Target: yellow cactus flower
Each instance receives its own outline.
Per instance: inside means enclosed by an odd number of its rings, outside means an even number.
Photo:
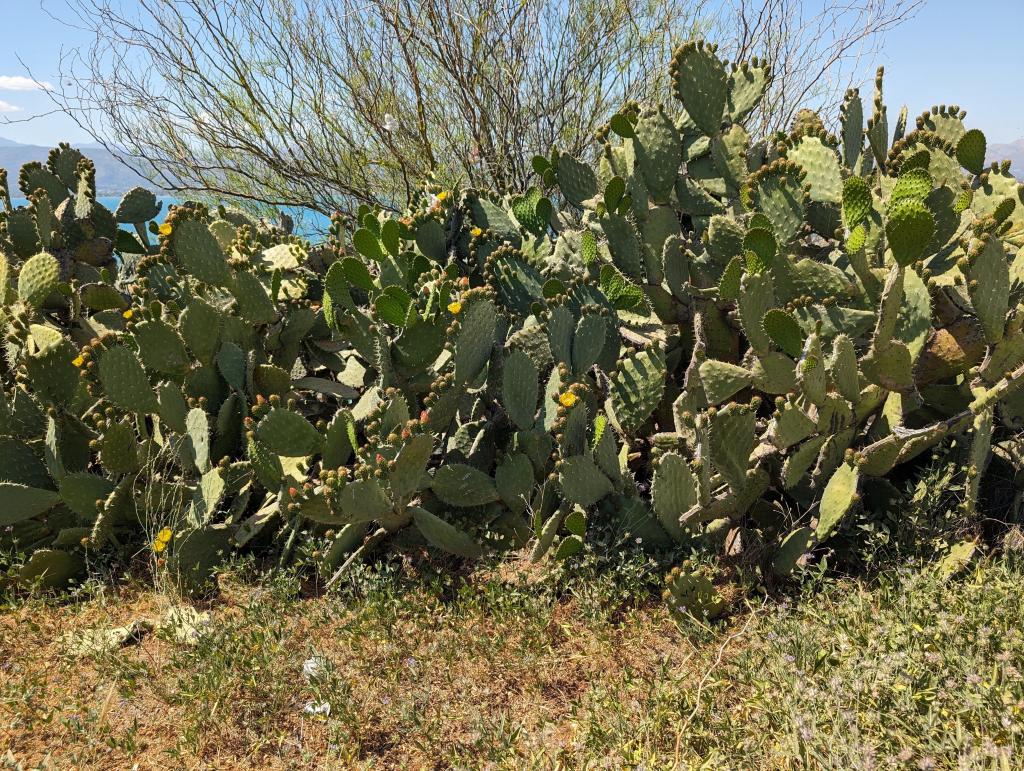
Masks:
[[[165,236],[169,236],[172,232],[172,225],[168,222],[164,222],[158,227],[159,234]]]
[[[84,364],[84,357],[79,354],[72,362],[73,365],[78,368],[82,367]]]
[[[578,398],[576,394],[572,392],[565,392],[559,396],[559,402],[563,407],[570,408],[575,405],[578,400]]]
[[[477,237],[481,236],[483,232],[481,228],[479,227],[475,227],[470,231],[472,236]]]
[[[455,315],[459,314],[462,309],[462,303],[457,301],[450,303],[447,307],[449,312]]]
[[[152,550],[158,554],[163,552],[167,547],[168,543],[165,541],[155,540],[152,545]]]
[[[448,196],[449,195],[448,191],[440,191],[442,192],[438,193],[436,197],[439,202],[443,202]]]
[[[173,535],[173,531],[169,528],[165,527],[160,530],[156,536],[157,540],[162,541],[166,543],[171,539]]]
[[[123,318],[127,320],[131,319],[133,316],[133,310],[129,309],[125,310],[122,314]]]

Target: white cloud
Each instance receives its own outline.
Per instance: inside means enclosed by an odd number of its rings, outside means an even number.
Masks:
[[[0,99],[0,114],[6,113],[10,113],[21,112],[23,108],[9,103]]]
[[[45,81],[38,82],[30,78],[22,76],[14,76],[0,75],[0,90],[17,91],[52,90],[53,85]]]

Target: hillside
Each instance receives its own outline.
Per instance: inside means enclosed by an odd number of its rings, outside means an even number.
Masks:
[[[1024,180],[1024,137],[1008,144],[1002,144],[994,143],[989,145],[988,151],[989,161],[995,161],[1010,160],[1012,163],[1011,169],[1018,179]]]
[[[152,184],[120,162],[114,155],[101,146],[93,144],[77,146],[96,164],[98,192],[102,195],[117,195],[136,186],[143,185],[152,189]],[[0,138],[0,168],[6,168],[10,175],[12,187],[16,187],[17,172],[23,164],[33,161],[45,162],[51,148],[42,146],[23,144]],[[12,195],[20,194],[12,190]]]

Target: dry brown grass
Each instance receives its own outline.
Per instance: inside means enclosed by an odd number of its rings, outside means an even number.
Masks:
[[[538,603],[517,594],[513,611],[494,610],[482,593],[518,591],[538,578],[508,567],[461,586],[459,599],[446,601],[424,590],[398,599],[344,602],[334,595],[287,600],[265,588],[225,580],[222,595],[208,606],[213,618],[211,639],[197,648],[185,648],[156,634],[107,656],[73,658],[62,638],[68,632],[125,625],[142,617],[156,622],[169,604],[168,597],[137,586],[81,603],[50,605],[28,603],[7,611],[0,622],[0,645],[6,662],[0,671],[0,743],[29,768],[48,758],[56,768],[108,769],[147,768],[444,768],[461,765],[478,753],[481,738],[502,722],[509,727],[509,755],[545,766],[579,739],[576,712],[593,688],[610,689],[623,704],[643,699],[654,679],[694,677],[693,645],[685,641],[657,602],[621,612],[616,619],[586,618],[573,598]],[[314,651],[333,665],[328,680],[313,688],[301,677],[302,662]],[[303,716],[304,704],[322,699],[333,703],[329,721]]]

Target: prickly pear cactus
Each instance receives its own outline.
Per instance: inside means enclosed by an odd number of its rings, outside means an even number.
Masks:
[[[533,558],[570,559],[610,532],[648,547],[720,548],[724,531],[732,554],[753,543],[764,571],[786,576],[819,553],[859,515],[859,487],[961,434],[971,436],[964,474],[968,510],[976,506],[988,456],[1000,433],[1019,426],[1024,372],[1021,293],[1024,199],[1006,164],[984,167],[985,141],[958,106],[933,108],[912,129],[890,128],[879,74],[869,115],[856,90],[844,99],[837,138],[815,112],[802,111],[788,135],[754,137],[745,123],[763,97],[771,65],[758,61],[727,66],[711,45],[696,40],[680,47],[670,62],[671,103],[624,106],[599,133],[595,164],[553,149],[533,159],[537,182],[525,191],[444,190],[428,181],[398,214],[363,207],[352,217],[335,216],[327,240],[317,245],[227,208],[185,203],[163,212],[152,193],[131,190],[113,213],[96,202],[93,164],[67,145],[21,170],[17,182],[30,205],[14,208],[3,175],[0,276],[5,334],[0,411],[0,559],[19,580],[64,586],[100,555],[143,547],[189,591],[208,586],[218,562],[238,548],[312,565],[332,582],[388,542],[470,557],[531,546]],[[669,581],[670,602],[710,617],[721,599],[688,567]],[[761,517],[766,505],[793,513],[786,519]]]

